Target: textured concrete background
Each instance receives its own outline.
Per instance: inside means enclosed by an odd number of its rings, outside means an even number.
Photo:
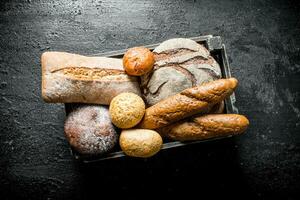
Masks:
[[[300,61],[300,7],[298,1],[213,1],[209,0],[181,1],[146,1],[142,0],[108,1],[63,1],[35,0],[19,1],[13,0],[1,3],[0,14],[0,148],[0,199],[22,198],[39,199],[86,198],[95,194],[100,197],[111,189],[116,190],[112,194],[127,194],[138,191],[148,195],[160,192],[167,194],[192,194],[228,197],[269,198],[295,199],[299,197],[300,185]],[[148,160],[139,160],[128,158],[85,166],[75,162],[69,152],[68,145],[63,135],[64,105],[44,103],[41,98],[41,78],[40,55],[47,50],[57,50],[85,54],[121,49],[137,45],[156,43],[172,37],[190,37],[207,34],[222,35],[227,48],[233,76],[239,79],[240,83],[236,93],[238,109],[250,118],[251,125],[246,134],[236,138],[165,151]]]

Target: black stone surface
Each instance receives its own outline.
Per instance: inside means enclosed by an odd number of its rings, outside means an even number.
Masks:
[[[216,197],[276,199],[298,199],[300,191],[300,89],[300,7],[298,1],[221,1],[202,0],[190,1],[169,0],[139,1],[130,0],[120,1],[61,1],[35,0],[21,1],[1,1],[0,16],[0,171],[0,199],[83,199],[95,195],[100,198],[104,198],[104,194],[134,195],[140,192],[147,196],[154,195],[162,192],[166,195],[191,195]],[[189,37],[207,34],[221,35],[226,45],[233,74],[240,82],[236,94],[239,111],[250,119],[251,125],[245,134],[234,138],[165,151],[148,160],[141,160],[129,158],[86,165],[79,164],[70,156],[68,144],[63,135],[64,107],[60,104],[45,104],[41,98],[41,77],[40,56],[43,51],[56,50],[85,54],[89,54],[160,42],[172,37]]]

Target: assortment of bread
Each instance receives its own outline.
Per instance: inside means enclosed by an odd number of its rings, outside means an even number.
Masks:
[[[249,122],[245,116],[234,114],[222,114],[224,109],[224,100],[231,95],[237,86],[238,81],[234,78],[222,79],[220,67],[205,47],[190,39],[176,38],[162,43],[152,51],[144,47],[137,47],[129,49],[124,55],[123,59],[100,57],[90,57],[61,52],[44,52],[41,57],[42,73],[42,97],[46,102],[59,103],[84,103],[69,114],[65,121],[65,135],[70,144],[78,153],[88,155],[99,155],[111,152],[118,145],[127,156],[146,158],[154,155],[161,149],[164,137],[175,141],[187,141],[229,136],[243,133],[247,129]]]

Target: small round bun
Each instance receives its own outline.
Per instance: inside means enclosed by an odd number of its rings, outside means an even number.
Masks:
[[[140,76],[152,70],[155,61],[154,56],[154,54],[148,49],[144,47],[133,47],[135,48],[131,48],[124,54],[123,61],[123,65],[125,70],[127,74],[134,76]]]
[[[145,158],[150,157],[154,155],[161,149],[163,141],[161,137],[156,131],[147,129],[129,129],[127,130],[123,130],[121,133],[119,141],[120,146],[124,153],[129,156]]]
[[[111,122],[107,106],[86,105],[78,108],[73,111],[67,116],[64,127],[65,135],[71,146],[78,152],[82,154],[92,154],[90,155],[99,154],[103,154],[108,152],[117,144],[118,140],[118,135],[116,129]]]
[[[145,111],[145,104],[142,98],[137,95],[133,93],[122,93],[113,98],[110,104],[109,111],[113,124],[120,128],[127,129],[125,128],[130,128],[136,125],[140,122],[144,115]]]

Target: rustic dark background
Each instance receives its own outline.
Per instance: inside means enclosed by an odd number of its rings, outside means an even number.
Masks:
[[[20,1],[14,0],[0,3],[0,88],[0,199],[82,199],[95,195],[100,198],[106,193],[120,195],[143,193],[148,196],[162,192],[167,195],[195,194],[201,197],[206,195],[226,197],[276,199],[298,199],[300,191],[300,75],[300,7],[298,1],[253,1],[193,0],[179,1],[144,0],[104,1],[73,1],[35,0]],[[207,34],[221,35],[226,45],[233,76],[239,79],[240,83],[236,93],[238,107],[241,113],[246,115],[250,119],[251,125],[246,133],[239,137],[161,152],[153,158],[145,160],[127,158],[90,165],[82,165],[74,161],[69,152],[68,145],[63,134],[64,108],[62,104],[45,104],[41,98],[41,77],[40,56],[43,51],[56,50],[85,54],[121,49],[133,46],[160,42],[169,38],[198,36]]]

